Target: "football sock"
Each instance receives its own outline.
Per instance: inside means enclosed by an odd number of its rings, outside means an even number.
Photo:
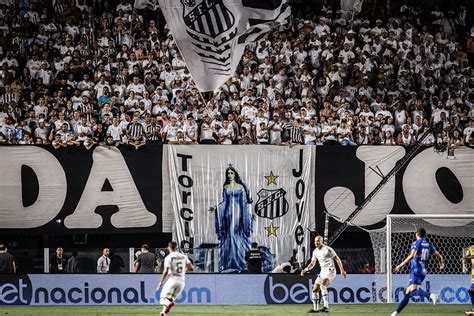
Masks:
[[[399,313],[406,307],[409,302],[410,296],[410,294],[405,294],[402,300],[399,304],[399,305],[396,310],[397,312],[398,313]]]
[[[326,286],[324,285],[322,285],[320,286],[323,300],[324,307],[327,308],[329,307],[328,296],[328,291]]]
[[[172,300],[166,307],[166,312],[167,314],[174,305],[174,303]]]
[[[314,310],[318,310],[319,308],[319,293],[317,292],[312,292],[312,294],[311,299],[313,303],[313,308]]]
[[[168,313],[171,308],[174,304],[173,301],[167,298],[160,298],[160,304],[164,305],[163,306],[162,313],[166,314],[167,313]]]
[[[419,288],[415,290],[410,294],[411,297],[416,296],[424,297],[428,299],[430,298],[430,295],[431,293],[424,290],[420,288]]]

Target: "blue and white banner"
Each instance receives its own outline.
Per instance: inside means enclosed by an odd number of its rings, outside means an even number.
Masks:
[[[158,304],[160,293],[156,288],[160,275],[131,274],[127,275],[51,275],[36,274],[32,275],[0,275],[0,305],[133,305]],[[253,305],[258,304],[310,304],[311,291],[316,275],[302,277],[295,275],[274,274],[248,275],[210,274],[188,274],[186,278],[186,286],[180,297],[175,302],[179,304],[222,304],[226,305],[239,304]],[[345,279],[338,276],[328,289],[330,302],[337,304],[370,303],[385,303],[387,299],[385,283],[385,275],[350,275]],[[466,304],[469,300],[468,288],[470,279],[468,275],[429,275],[422,286],[432,292],[440,294],[440,304]],[[404,287],[394,288],[394,302],[399,302],[403,295]],[[402,282],[407,285],[408,275],[395,275],[394,284]]]
[[[261,146],[257,152],[252,146],[215,146],[211,145],[191,146],[170,146],[168,151],[170,171],[172,205],[175,221],[174,237],[184,249],[217,247],[219,251],[218,266],[214,271],[225,272],[240,272],[246,269],[245,254],[250,248],[251,242],[257,242],[264,254],[263,272],[270,272],[276,265],[289,260],[293,255],[303,263],[309,254],[309,210],[313,208],[309,204],[312,151],[310,146],[298,146],[291,148],[280,146]]]

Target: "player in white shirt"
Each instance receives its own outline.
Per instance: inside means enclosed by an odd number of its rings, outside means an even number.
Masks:
[[[174,301],[181,293],[185,286],[185,275],[186,271],[192,271],[194,268],[187,256],[176,251],[177,249],[177,243],[173,241],[168,243],[167,249],[169,252],[164,261],[164,270],[160,281],[157,288],[162,288],[160,299],[160,304],[164,306],[160,316],[168,314],[170,310],[174,305]],[[163,284],[167,277],[168,279],[164,285]]]
[[[321,271],[313,287],[311,299],[313,303],[313,309],[308,311],[317,313],[322,312],[326,313],[329,312],[329,303],[327,286],[333,281],[336,275],[335,261],[339,268],[340,272],[345,278],[347,274],[343,267],[341,259],[337,255],[335,251],[331,247],[324,245],[324,241],[322,236],[317,236],[315,239],[315,249],[313,252],[311,262],[308,266],[301,271],[301,277],[307,272],[315,268],[318,262],[321,267]],[[319,310],[319,293],[320,289],[322,294],[324,307]]]

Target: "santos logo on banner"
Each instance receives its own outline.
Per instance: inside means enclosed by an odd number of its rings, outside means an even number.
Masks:
[[[276,263],[288,261],[292,255],[298,256],[300,261],[304,261],[308,253],[308,228],[309,221],[307,212],[311,158],[311,148],[302,146],[293,148],[268,146],[257,151],[251,147],[233,146],[221,147],[216,151],[214,146],[172,146],[169,151],[172,202],[176,223],[174,233],[182,248],[216,247],[219,253],[218,268],[219,272],[239,272],[246,269],[245,254],[249,249],[252,241],[258,242],[264,256],[263,271],[271,271]]]

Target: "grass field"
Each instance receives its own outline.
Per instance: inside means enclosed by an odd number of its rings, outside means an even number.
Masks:
[[[0,315],[107,315],[131,315],[135,316],[144,315],[159,315],[160,310],[159,306],[119,306],[87,307],[22,307],[18,306],[12,307],[0,306]],[[175,306],[169,315],[276,315],[306,315],[310,305],[265,305],[253,306],[249,305],[243,306],[216,305],[210,306],[195,306],[188,305],[186,306]],[[470,305],[439,305],[433,306],[424,304],[422,305],[410,304],[401,315],[411,316],[424,315],[436,316],[459,315],[464,315],[464,311],[469,310]],[[394,309],[396,305],[387,305],[376,304],[374,305],[334,305],[330,306],[331,310],[328,315],[383,315],[388,316]]]

